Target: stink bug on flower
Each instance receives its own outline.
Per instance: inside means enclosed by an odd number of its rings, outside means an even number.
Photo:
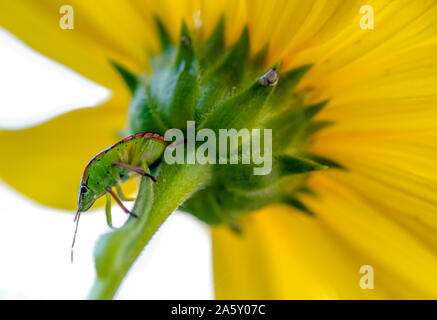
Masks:
[[[133,172],[150,178],[156,183],[156,179],[151,175],[145,172],[144,168],[148,167],[157,161],[161,156],[167,144],[162,136],[152,133],[139,133],[123,139],[94,156],[89,162],[85,168],[80,185],[78,200],[78,209],[74,220],[76,224],[71,250],[71,259],[73,262],[73,249],[75,242],[79,220],[81,212],[89,210],[96,200],[106,194],[106,214],[108,225],[112,228],[111,207],[111,195],[124,212],[134,217],[138,217],[135,213],[131,212],[123,205],[122,200],[128,200],[123,194],[119,183],[127,181],[129,177],[128,173]],[[113,191],[113,187],[117,189],[117,194]]]

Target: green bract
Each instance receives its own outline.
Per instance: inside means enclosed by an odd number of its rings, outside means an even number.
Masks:
[[[196,129],[208,128],[217,132],[221,129],[272,129],[272,169],[269,175],[253,175],[254,164],[199,164],[171,165],[164,162],[156,169],[157,184],[143,180],[135,206],[139,218],[129,220],[122,228],[106,235],[99,242],[96,252],[98,279],[90,297],[99,298],[111,298],[122,278],[155,231],[175,209],[179,208],[194,215],[208,224],[227,224],[236,231],[244,233],[237,223],[242,215],[273,203],[280,203],[292,206],[304,213],[312,214],[298,198],[300,192],[312,193],[304,184],[309,173],[330,166],[341,167],[331,160],[305,152],[311,134],[327,126],[328,122],[313,121],[313,117],[326,105],[327,101],[312,105],[305,105],[305,95],[293,92],[299,81],[311,67],[307,65],[282,73],[279,69],[280,64],[265,68],[266,48],[251,58],[248,29],[244,29],[238,41],[230,48],[226,48],[224,36],[225,22],[223,17],[208,40],[203,42],[192,36],[184,22],[177,43],[173,43],[163,25],[157,19],[157,27],[161,42],[162,53],[151,58],[152,73],[147,76],[132,74],[117,63],[113,63],[132,92],[132,99],[129,108],[129,126],[131,133],[152,132],[164,135],[169,128],[177,128],[186,131],[187,121],[196,121]]]
[[[171,43],[170,37],[160,22],[157,22],[161,38],[162,54],[152,59],[152,74],[146,78],[137,77],[119,66],[117,67],[134,95],[129,110],[129,122],[131,133],[146,132],[154,132],[164,135],[166,129],[175,128],[185,130],[187,121],[196,120],[197,129],[208,128],[218,131],[219,129],[266,128],[273,129],[273,170],[268,176],[254,176],[252,170],[253,165],[228,165],[218,164],[211,168],[213,178],[204,190],[199,192],[186,201],[181,209],[195,215],[202,220],[210,224],[227,223],[234,225],[239,214],[259,208],[273,202],[285,203],[302,209],[296,198],[304,180],[301,175],[316,170],[326,168],[321,164],[315,163],[319,158],[303,154],[313,116],[325,106],[326,102],[304,107],[301,97],[293,94],[293,90],[311,66],[303,66],[280,75],[277,81],[263,81],[263,76],[268,70],[263,70],[264,50],[251,59],[249,55],[250,50],[248,30],[244,29],[238,41],[229,49],[225,49],[224,32],[226,27],[222,18],[206,43],[199,42],[191,36],[185,24],[182,24],[179,41],[176,45]],[[279,63],[270,70],[278,71]]]

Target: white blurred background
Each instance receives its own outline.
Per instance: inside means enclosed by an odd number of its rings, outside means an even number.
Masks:
[[[70,249],[74,228],[72,213],[42,206],[22,196],[0,180],[0,299],[82,299],[86,297],[94,279],[93,249],[96,239],[108,230],[103,209],[82,216],[75,249],[75,263],[70,265]],[[0,129],[10,129],[28,127],[82,106],[96,105],[108,99],[110,91],[88,80],[71,70],[43,56],[29,48],[0,27]],[[211,245],[208,228],[192,217],[176,211],[166,222],[154,237],[126,277],[116,298],[121,299],[213,299],[213,286]],[[120,226],[126,217],[114,204],[114,223]]]

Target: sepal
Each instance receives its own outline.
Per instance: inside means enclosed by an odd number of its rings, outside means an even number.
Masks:
[[[230,165],[222,165],[218,164],[215,166],[215,170],[219,183],[228,186],[228,189],[235,190],[257,190],[265,188],[275,183],[279,180],[290,175],[301,174],[326,169],[327,167],[314,161],[302,158],[286,155],[272,157],[271,172],[265,175],[254,175],[254,169],[262,166],[251,163],[252,164],[242,164],[242,163]]]
[[[140,133],[145,132],[152,132],[157,133],[163,135],[167,128],[160,118],[158,112],[152,108],[154,107],[150,102],[148,94],[146,85],[141,85],[137,87],[132,98],[128,111],[129,126],[132,134]]]
[[[110,60],[110,62],[120,75],[129,89],[132,95],[134,93],[138,85],[139,81],[138,77],[120,64],[114,61]]]
[[[164,71],[154,73],[149,83],[151,96],[151,103],[156,106],[161,118],[166,125],[171,128],[185,128],[187,120],[194,120],[194,110],[198,95],[198,73],[199,69],[192,42],[186,25],[183,21],[176,55],[171,67]]]
[[[219,102],[228,97],[236,90],[241,90],[247,67],[246,63],[243,61],[248,61],[250,50],[248,30],[245,27],[239,39],[228,53],[213,67],[209,70],[204,72],[201,82],[201,87],[200,98],[196,106],[196,120],[202,120],[206,114],[211,113]]]
[[[260,81],[263,77],[267,76],[273,72],[277,75],[276,67],[271,67],[265,74],[255,81],[248,88],[226,100],[217,106],[206,116],[204,121],[201,123],[200,128],[209,128],[217,132],[219,129],[226,128],[232,128],[239,130],[242,128],[252,128],[257,125],[260,113],[266,101],[273,92],[277,82],[265,84],[264,80]]]

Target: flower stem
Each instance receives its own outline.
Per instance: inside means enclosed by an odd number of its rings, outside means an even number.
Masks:
[[[137,198],[134,205],[133,212],[139,215],[138,219],[130,218],[121,228],[102,236],[97,243],[95,251],[95,260],[97,277],[89,295],[89,299],[109,299],[113,298],[121,282],[133,263],[154,234],[171,213],[175,210],[193,193],[204,186],[210,180],[210,167],[206,165],[171,165],[163,164],[156,183],[147,178],[142,178]]]

